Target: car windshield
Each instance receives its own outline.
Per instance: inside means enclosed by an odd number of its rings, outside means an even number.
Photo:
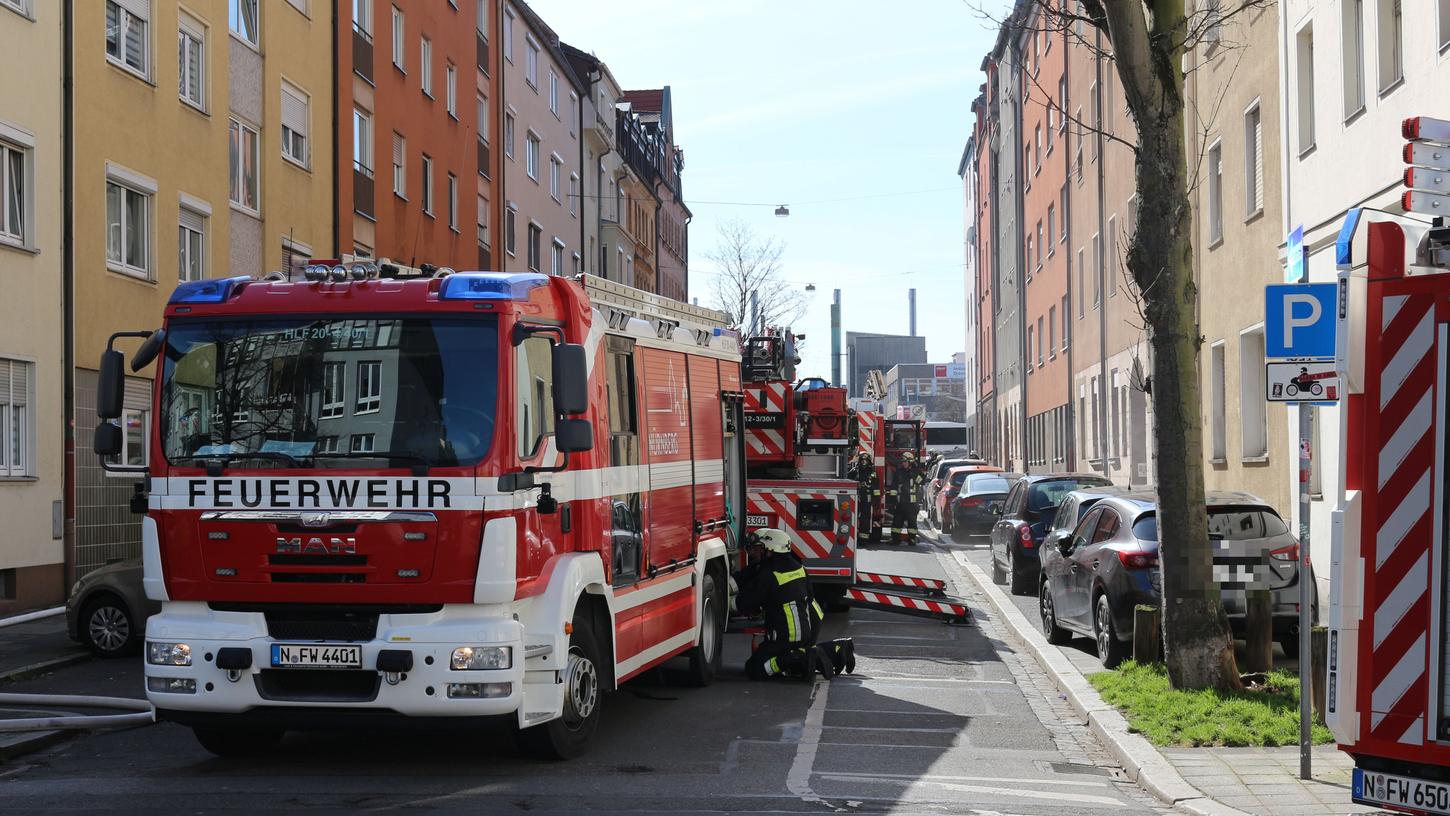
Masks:
[[[311,466],[357,467],[377,464],[378,459],[401,460],[410,465],[453,466],[477,464],[486,454],[492,439],[497,392],[497,331],[494,317],[469,319],[391,318],[292,318],[172,323],[168,330],[161,400],[161,447],[170,463],[189,466],[248,460],[248,466],[294,467]]]
[[[1285,534],[1289,532],[1283,520],[1271,509],[1260,507],[1248,506],[1244,507],[1211,507],[1208,514],[1208,526],[1210,538],[1217,540],[1248,540],[1268,538]]]
[[[1029,509],[1040,511],[1044,509],[1059,506],[1068,493],[1086,487],[1107,485],[1111,483],[1104,479],[1085,477],[1080,479],[1076,478],[1065,478],[1039,482],[1033,485],[1028,497]]]
[[[1010,482],[999,474],[968,475],[963,492],[975,494],[980,493],[1006,493],[1010,488]]]

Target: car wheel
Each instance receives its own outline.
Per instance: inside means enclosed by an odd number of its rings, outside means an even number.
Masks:
[[[1118,638],[1114,624],[1111,608],[1106,594],[1099,596],[1095,607],[1094,624],[1094,631],[1099,660],[1106,669],[1115,669],[1125,659],[1125,646]]]
[[[1022,566],[1019,557],[1009,551],[1008,558],[1010,592],[1015,595],[1031,595],[1030,577]]]
[[[1039,582],[1039,606],[1043,632],[1050,644],[1057,645],[1065,644],[1071,640],[1071,634],[1066,630],[1059,627],[1055,614],[1055,607],[1048,582],[1044,580]]]
[[[203,748],[217,756],[229,758],[259,756],[273,748],[283,739],[285,732],[282,728],[248,729],[226,728],[193,728],[194,735]]]
[[[598,725],[604,690],[600,682],[599,655],[590,620],[582,609],[576,613],[570,637],[564,683],[564,701],[562,715],[546,723],[520,730],[517,739],[525,752],[538,758],[558,760],[571,759],[583,754]]]
[[[82,609],[78,626],[83,644],[98,656],[109,658],[125,656],[139,651],[142,640],[142,634],[126,604],[114,595],[104,594],[88,601]]]

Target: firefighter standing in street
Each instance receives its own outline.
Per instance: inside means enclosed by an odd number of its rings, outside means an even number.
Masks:
[[[919,510],[922,484],[925,470],[918,464],[916,455],[910,450],[902,455],[895,479],[892,519],[892,527],[889,533],[892,541],[903,544],[915,544],[917,540],[917,517]]]
[[[806,680],[818,672],[828,679],[837,674],[854,671],[854,648],[849,637],[817,645],[816,640],[824,613],[814,598],[804,567],[792,551],[788,534],[778,529],[764,529],[751,534],[749,543],[763,547],[764,554],[735,576],[740,588],[735,603],[740,614],[762,614],[767,630],[766,641],[757,648],[745,664],[747,676],[757,680],[781,675]]]
[[[853,469],[849,474],[858,484],[858,519],[859,529],[865,532],[870,541],[879,541],[882,533],[875,513],[876,503],[881,494],[881,488],[877,478],[876,470],[870,454],[862,450],[853,461]]]

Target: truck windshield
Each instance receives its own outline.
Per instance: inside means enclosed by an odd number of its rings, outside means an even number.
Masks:
[[[244,462],[247,467],[356,467],[469,466],[485,457],[492,438],[497,397],[497,331],[495,318],[449,319],[401,317],[397,318],[277,318],[196,322],[173,321],[168,330],[161,399],[161,445],[169,463],[186,466]]]

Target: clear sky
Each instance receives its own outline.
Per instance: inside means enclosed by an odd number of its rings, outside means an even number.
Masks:
[[[984,78],[978,67],[995,40],[995,28],[977,14],[977,0],[909,0],[899,3],[811,0],[665,0],[530,0],[533,8],[570,44],[599,56],[625,89],[671,86],[677,142],[685,149],[684,195],[695,216],[690,228],[690,291],[711,307],[707,251],[716,243],[719,220],[743,218],[762,236],[776,236],[786,244],[782,275],[797,286],[814,283],[807,317],[794,328],[807,336],[800,375],[830,377],[829,309],[833,287],[842,289],[844,331],[908,333],[907,288],[917,288],[918,333],[925,335],[930,362],[945,362],[964,346],[962,191],[956,169],[971,128],[971,102]],[[779,202],[791,206],[788,219],[772,215]],[[713,202],[758,202],[764,206],[721,206]],[[809,203],[860,196],[857,200]]]

